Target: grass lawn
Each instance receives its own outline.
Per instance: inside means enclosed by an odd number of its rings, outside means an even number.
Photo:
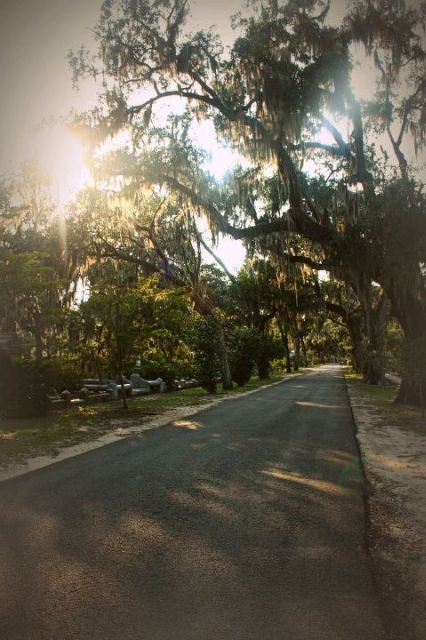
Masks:
[[[417,408],[394,403],[398,389],[398,385],[389,385],[383,386],[371,385],[363,383],[359,375],[349,371],[345,373],[345,377],[353,392],[356,396],[369,404],[373,408],[376,413],[377,421],[376,425],[385,427],[390,425],[395,426],[407,431],[412,431],[424,435],[426,428],[426,421],[422,419],[421,410]]]
[[[214,399],[247,392],[283,379],[286,374],[273,374],[269,380],[260,380],[254,376],[245,387],[236,387],[232,390],[225,390],[219,385],[217,394],[213,395],[200,388],[196,388],[162,394],[153,394],[128,399],[129,409],[123,410],[121,400],[107,403],[56,410],[43,417],[20,419],[0,419],[0,465],[24,461],[31,457],[41,455],[56,455],[62,448],[95,439],[121,426],[134,426],[149,419],[149,416],[158,415],[175,408],[207,405]]]

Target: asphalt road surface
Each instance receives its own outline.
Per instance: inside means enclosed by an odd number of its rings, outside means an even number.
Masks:
[[[339,366],[331,366],[206,410],[192,417],[0,484],[0,639],[7,640],[376,640],[384,638],[379,606],[368,564],[365,540],[364,488],[344,384]]]

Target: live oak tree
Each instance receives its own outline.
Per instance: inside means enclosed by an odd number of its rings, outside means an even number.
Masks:
[[[239,31],[229,56],[224,55],[218,37],[209,31],[189,35],[184,29],[189,8],[188,1],[109,0],[104,3],[96,33],[99,45],[98,55],[92,59],[82,51],[71,56],[76,78],[89,72],[104,79],[103,99],[95,116],[100,135],[113,134],[126,126],[135,138],[149,126],[156,104],[175,96],[187,101],[195,118],[213,118],[218,136],[237,146],[241,152],[262,166],[275,165],[281,182],[282,202],[273,219],[235,223],[208,199],[196,183],[189,184],[178,167],[162,179],[199,207],[218,231],[239,238],[298,234],[322,249],[330,267],[339,270],[339,277],[362,284],[363,296],[374,281],[381,286],[408,341],[426,341],[426,292],[420,264],[425,261],[425,197],[413,176],[403,150],[405,137],[412,136],[417,151],[421,151],[426,131],[425,102],[425,53],[421,36],[426,14],[423,3],[416,9],[408,9],[402,0],[362,0],[354,5],[341,25],[333,26],[327,21],[330,4],[320,0],[252,2],[247,17],[235,19]],[[378,70],[377,90],[367,105],[356,98],[350,82],[353,43],[362,43]],[[307,157],[326,162],[339,181],[338,192],[345,197],[338,207],[325,204],[310,187],[301,163]],[[396,161],[392,174],[388,152],[369,143],[386,134]],[[400,399],[419,401],[419,390],[407,379],[401,387]],[[321,129],[328,131],[331,140],[326,143],[317,135]],[[386,172],[381,172],[379,157],[385,158]],[[338,123],[350,131],[345,138]],[[328,191],[333,203],[333,188]]]

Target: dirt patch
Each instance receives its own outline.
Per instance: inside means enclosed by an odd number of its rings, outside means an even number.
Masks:
[[[399,414],[393,421],[388,412],[383,412],[373,399],[366,397],[360,386],[349,383],[348,390],[356,425],[359,444],[369,485],[368,506],[369,523],[368,540],[373,564],[384,606],[390,640],[423,640],[426,636],[426,434],[422,429],[420,413],[418,417],[418,429],[407,428]]]

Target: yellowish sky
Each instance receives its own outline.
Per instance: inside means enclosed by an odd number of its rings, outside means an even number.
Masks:
[[[73,90],[66,55],[69,49],[91,42],[91,28],[96,23],[102,0],[0,0],[0,88],[1,92],[0,113],[0,172],[15,167],[16,163],[27,157],[43,143],[43,137],[35,136],[33,131],[43,119],[51,116],[66,115],[71,109],[84,110],[91,105],[96,94],[94,86],[90,81],[77,92]],[[241,0],[196,0],[193,5],[194,28],[214,24],[226,35],[230,34],[228,16],[238,10]]]
[[[68,49],[77,45],[90,34],[86,28],[94,23],[100,7],[100,0],[16,0],[2,3],[0,15],[0,67],[1,107],[0,134],[1,142],[0,169],[13,167],[18,161],[29,156],[37,144],[32,131],[44,118],[52,115],[65,114],[74,106],[85,108],[90,101],[89,92],[73,93],[70,74],[65,57]]]
[[[72,110],[82,111],[91,107],[96,99],[96,86],[89,80],[77,92],[72,88],[71,74],[66,58],[69,49],[77,49],[81,44],[90,45],[93,41],[91,29],[97,21],[102,0],[0,0],[0,174],[14,171],[23,161],[35,158],[52,178],[53,194],[61,204],[69,200],[77,188],[83,186],[88,176],[78,144],[58,126],[40,129],[40,124],[51,117],[66,116]],[[241,8],[241,0],[193,0],[191,30],[216,25],[225,40],[231,41],[230,16]],[[218,250],[230,269],[237,270],[245,255],[240,243],[227,239],[222,242]],[[219,173],[224,173],[232,164],[230,153],[221,156]],[[205,137],[211,138],[211,133],[205,129]],[[203,138],[203,128],[199,134]]]

